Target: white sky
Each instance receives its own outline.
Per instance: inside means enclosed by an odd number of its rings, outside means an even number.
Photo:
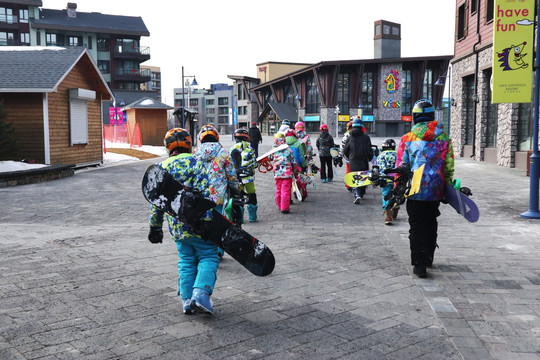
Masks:
[[[150,47],[151,59],[143,64],[160,67],[162,78],[162,102],[173,106],[173,89],[181,87],[181,69],[184,65],[184,75],[195,75],[200,87],[208,88],[211,83],[233,83],[226,75],[239,75],[256,77],[256,64],[268,61],[310,63],[334,60],[373,59],[373,22],[381,19],[401,24],[402,35],[401,56],[406,57],[443,55],[452,55],[455,24],[455,0],[337,0],[329,1],[299,0],[274,0],[267,2],[252,0],[191,0],[160,0],[152,2],[127,0],[72,0],[78,5],[77,10],[83,12],[98,12],[115,15],[141,16],[150,33],[150,37],[141,37],[141,45]],[[43,0],[43,8],[66,9],[67,0]]]

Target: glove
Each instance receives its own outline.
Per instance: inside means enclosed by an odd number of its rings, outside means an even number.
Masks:
[[[471,196],[472,194],[472,190],[471,192],[470,188],[466,187],[462,187],[458,190],[467,196]]]
[[[148,235],[148,239],[152,244],[162,243],[163,236],[163,232],[161,228],[150,226],[150,230]]]
[[[452,187],[456,188],[455,189],[459,191],[461,187],[461,183],[460,179],[454,179],[452,183]]]

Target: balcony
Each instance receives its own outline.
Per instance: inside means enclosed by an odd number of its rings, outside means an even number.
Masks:
[[[19,28],[18,17],[14,15],[12,15],[0,14],[0,28],[3,29],[17,29]]]
[[[151,77],[151,71],[147,69],[126,69],[118,68],[115,73],[115,77],[114,81],[127,82],[134,82],[141,83],[150,81]]]
[[[150,47],[128,46],[124,46],[120,45],[115,47],[113,55],[115,58],[130,59],[136,59],[142,62],[150,59]]]

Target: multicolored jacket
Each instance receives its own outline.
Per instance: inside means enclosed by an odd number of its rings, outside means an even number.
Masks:
[[[425,164],[419,193],[408,198],[412,200],[431,201],[441,200],[445,195],[445,191],[444,187],[445,183],[452,183],[454,171],[454,159],[452,143],[448,135],[444,132],[442,123],[435,121],[426,121],[415,124],[410,132],[403,136],[397,150],[397,166],[406,165],[413,171]]]
[[[200,144],[197,149],[195,156],[199,161],[201,161],[207,172],[209,181],[208,187],[209,187],[210,194],[209,198],[219,206],[224,204],[224,199],[226,195],[227,186],[238,188],[238,182],[234,165],[229,157],[228,153],[219,142],[206,142]]]
[[[235,149],[240,151],[242,159],[241,166],[241,170],[248,176],[242,177],[241,181],[244,185],[253,182],[255,179],[255,170],[258,166],[256,161],[255,152],[247,141],[239,141],[231,147],[229,151],[229,155]]]
[[[159,164],[159,165],[173,175],[174,178],[190,189],[200,191],[205,197],[209,197],[207,172],[202,163],[196,159],[193,155],[187,153],[183,153],[178,155],[170,157]],[[170,235],[175,241],[179,241],[185,238],[196,236],[192,231],[191,228],[168,214],[165,214],[167,218]],[[161,228],[163,224],[164,212],[152,205],[149,222],[151,226]],[[205,220],[212,219],[209,211]]]
[[[379,166],[379,172],[384,175],[384,170],[389,169],[396,168],[397,154],[396,150],[383,150],[379,155],[376,160],[376,165]],[[391,180],[386,181],[391,183]]]
[[[286,149],[278,151],[270,155],[269,157],[272,161],[273,159],[274,178],[293,178],[295,173],[296,161],[293,152],[290,148],[286,148]],[[285,143],[285,138],[278,138],[274,140],[274,148]]]
[[[298,141],[298,139],[294,136],[286,136],[285,140],[287,145],[289,145],[289,147],[293,152],[295,159],[297,165],[302,168],[306,168],[308,164],[306,160],[307,156],[307,150],[306,145]]]
[[[313,164],[314,150],[309,136],[305,130],[299,130],[298,132],[297,130],[298,137],[298,141],[306,146],[306,159],[308,164]]]

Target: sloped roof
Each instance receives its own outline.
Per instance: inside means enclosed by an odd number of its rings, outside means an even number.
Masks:
[[[124,107],[123,110],[134,109],[162,109],[169,110],[175,108],[170,106],[169,106],[149,97],[144,97]]]
[[[261,121],[265,118],[266,114],[271,110],[272,110],[276,113],[277,117],[281,120],[287,119],[293,122],[297,120],[298,116],[297,111],[294,106],[288,103],[267,102],[268,103],[263,110],[260,115],[258,120]]]
[[[10,0],[9,3],[23,5],[37,6],[40,7],[42,6],[42,1],[40,0]]]
[[[73,18],[68,17],[66,9],[62,10],[44,9],[40,9],[39,19],[35,19],[31,20],[31,26],[35,28],[65,30],[71,30],[112,34],[127,35],[150,36],[149,32],[141,17],[124,16],[103,14],[96,12],[87,13],[76,11],[77,16]]]
[[[72,69],[83,57],[87,57],[93,66],[103,85],[107,90],[112,99],[113,95],[87,50],[82,47],[54,47],[0,46],[0,92],[54,92],[62,81]]]

